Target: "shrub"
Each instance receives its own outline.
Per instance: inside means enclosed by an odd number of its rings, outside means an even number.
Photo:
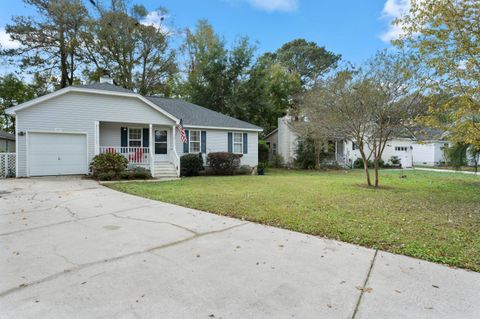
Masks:
[[[148,169],[141,167],[136,167],[130,171],[133,179],[150,179],[152,178],[151,173]]]
[[[261,140],[258,143],[258,160],[260,163],[264,163],[268,162],[269,152],[269,148],[265,141]]]
[[[389,161],[390,161],[391,164],[395,166],[398,165],[402,164],[401,163],[401,162],[398,156],[392,156]]]
[[[275,154],[277,155],[274,155],[271,162],[270,163],[271,167],[277,168],[281,168],[284,167],[284,161],[283,157],[279,154]]]
[[[203,158],[201,153],[197,154],[189,154],[183,155],[180,159],[181,175],[184,176],[198,176],[200,171],[204,169],[203,164]]]
[[[109,181],[116,180],[118,177],[118,173],[117,173],[113,171],[109,171],[107,172],[102,172],[98,173],[97,178],[102,181]]]
[[[240,158],[243,156],[240,154],[225,152],[214,152],[208,154],[207,158],[207,162],[211,169],[211,172],[216,175],[233,175],[240,165]]]
[[[252,167],[248,165],[242,165],[236,172],[237,174],[242,175],[248,175],[252,173]]]
[[[300,141],[299,139],[298,144],[296,149],[295,164],[298,168],[305,169],[314,169],[316,164],[315,151],[313,140],[309,139],[305,139]]]
[[[113,153],[107,153],[101,154],[95,156],[90,164],[90,168],[92,172],[93,176],[100,178],[100,174],[105,173],[104,178],[108,175],[112,175],[112,174],[116,177],[123,171],[127,168],[128,164],[128,160],[123,156],[119,154]]]
[[[128,180],[133,179],[133,172],[129,170],[124,171],[120,172],[119,177],[118,175],[119,179],[125,180]]]
[[[354,161],[353,166],[355,168],[364,168],[364,162],[362,158],[358,158]],[[378,162],[379,168],[381,168],[385,166],[385,164],[383,160],[381,158]],[[370,168],[374,168],[374,162],[371,160],[369,160],[368,163],[368,167]]]

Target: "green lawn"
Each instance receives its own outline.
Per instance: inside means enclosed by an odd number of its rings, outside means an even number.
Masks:
[[[326,237],[446,264],[480,271],[480,176],[414,171],[405,171],[406,178],[400,178],[401,170],[381,170],[381,189],[365,188],[363,172],[359,170],[318,172],[270,170],[266,176],[201,177],[187,178],[177,181],[153,183],[120,183],[107,185],[113,189],[153,199],[220,214]]]

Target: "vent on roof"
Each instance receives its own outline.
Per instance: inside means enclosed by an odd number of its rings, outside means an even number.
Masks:
[[[113,84],[113,79],[111,78],[109,73],[108,70],[104,70],[103,69],[102,74],[100,77],[100,83],[104,83]]]

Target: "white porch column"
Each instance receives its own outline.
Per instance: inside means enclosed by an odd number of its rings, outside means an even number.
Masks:
[[[338,142],[339,141],[335,140],[335,161],[338,165],[338,152],[337,154],[338,148]]]
[[[174,124],[172,127],[172,148],[175,152],[176,150],[176,127]]]
[[[155,168],[154,157],[154,142],[153,125],[151,124],[149,124],[149,144],[150,162],[150,169],[152,177],[155,177],[154,166]]]
[[[94,128],[94,151],[95,155],[101,154],[100,153],[100,136],[99,121],[95,121]]]

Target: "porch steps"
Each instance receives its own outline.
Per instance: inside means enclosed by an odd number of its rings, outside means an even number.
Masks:
[[[155,178],[163,179],[172,178],[177,178],[177,174],[175,168],[175,167],[172,163],[168,162],[155,162],[154,167],[154,172]]]

